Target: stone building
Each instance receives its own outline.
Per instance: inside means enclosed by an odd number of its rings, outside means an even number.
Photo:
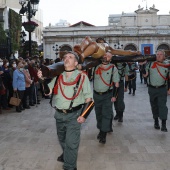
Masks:
[[[121,48],[127,50],[131,49],[132,50],[138,50],[142,52],[142,54],[154,54],[157,49],[161,49],[170,50],[170,14],[164,15],[159,15],[156,13],[160,10],[157,10],[154,5],[148,9],[144,9],[139,6],[137,10],[133,13],[125,13],[119,14],[109,15],[108,20],[108,26],[95,26],[85,22],[81,21],[75,24],[68,27],[57,27],[53,26],[45,27],[43,32],[44,44],[44,58],[49,58],[54,59],[57,57],[55,53],[59,51],[59,52],[67,50],[72,50],[74,45],[80,43],[85,36],[90,36],[94,41],[99,37],[103,38],[114,48]]]
[[[0,0],[0,22],[3,23],[4,30],[8,29],[8,14],[9,8],[10,8],[17,12],[18,14],[21,8],[21,5],[19,4],[19,0]],[[43,22],[43,11],[41,9],[37,9],[39,10],[35,13],[37,14],[30,20],[36,21],[35,22],[39,25],[32,34],[32,39],[33,41],[37,41],[38,45],[41,45],[42,41]],[[25,15],[24,17],[23,15],[22,20],[23,22],[28,20]],[[28,32],[26,32],[27,35],[26,40],[28,40]],[[23,29],[24,31],[24,28]]]

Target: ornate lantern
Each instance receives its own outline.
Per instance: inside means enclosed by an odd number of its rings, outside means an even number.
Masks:
[[[38,25],[38,24],[33,21],[30,21],[22,23],[22,25],[25,29],[25,30],[29,32],[33,32]]]
[[[39,1],[41,0],[30,0],[31,4],[39,4]]]

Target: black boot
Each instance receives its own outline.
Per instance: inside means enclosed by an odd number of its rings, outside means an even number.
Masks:
[[[135,96],[135,90],[133,90],[133,94],[131,95]]]
[[[116,116],[115,114],[114,120],[118,120],[119,118],[119,114],[116,110]]]
[[[21,112],[22,111],[19,106],[16,106],[16,110],[17,112]]]
[[[130,89],[128,94],[131,94],[131,90]]]
[[[20,110],[24,110],[26,109],[22,106],[21,105]]]
[[[108,133],[113,132],[112,124],[113,120],[113,115],[112,118],[110,120],[110,131],[109,129]]]
[[[64,162],[63,153],[57,158],[57,161],[62,162]]]
[[[159,122],[158,118],[153,119],[155,120],[154,123],[154,128],[159,130],[160,128]]]
[[[101,137],[99,141],[99,143],[105,144],[106,142],[106,138],[107,132],[105,132],[101,131]]]
[[[100,140],[102,134],[101,129],[98,135],[97,134],[97,139]]]
[[[30,109],[30,106],[26,105],[24,105],[23,108],[28,109]]]
[[[161,131],[166,132],[168,131],[166,127],[166,120],[162,120],[162,124]]]
[[[118,122],[123,122],[123,111],[119,111],[119,117]]]

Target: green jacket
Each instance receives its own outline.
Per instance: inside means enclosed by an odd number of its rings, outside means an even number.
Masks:
[[[81,104],[84,104],[86,99],[88,98],[92,98],[92,95],[90,83],[88,78],[86,74],[81,71],[77,70],[75,70],[71,76],[67,79],[66,78],[66,72],[64,72],[61,74],[63,77],[63,81],[67,83],[71,83],[75,80],[79,73],[80,74],[81,72],[81,77],[78,89],[76,94],[78,93],[81,86],[83,86],[82,87],[78,96],[74,99],[72,107],[75,107]],[[69,109],[70,104],[72,100],[71,98],[73,97],[74,91],[74,87],[76,86],[76,82],[74,85],[65,85],[59,78],[58,81],[58,91],[56,95],[54,95],[53,100],[54,105],[59,109]],[[53,89],[56,78],[54,78],[48,85],[50,89]]]

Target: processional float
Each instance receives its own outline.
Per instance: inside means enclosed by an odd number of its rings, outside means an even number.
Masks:
[[[88,69],[89,69],[98,65],[102,62],[102,57],[106,52],[110,52],[113,55],[112,60],[113,63],[128,62],[143,62],[147,60],[148,61],[154,61],[156,60],[156,56],[155,54],[151,55],[140,55],[142,54],[138,51],[122,50],[118,49],[114,49],[108,45],[109,44],[103,42],[99,43],[92,41],[93,40],[89,37],[85,37],[81,43],[82,44],[76,45],[74,46],[73,51],[78,54],[80,59],[79,63],[81,63],[82,67],[83,70]],[[55,77],[61,74],[64,70],[64,63],[61,61],[48,66],[42,65],[41,68],[42,73],[44,77],[51,78]],[[166,55],[166,56],[170,56],[170,51],[165,51]],[[169,67],[170,65],[166,65],[166,67]]]

